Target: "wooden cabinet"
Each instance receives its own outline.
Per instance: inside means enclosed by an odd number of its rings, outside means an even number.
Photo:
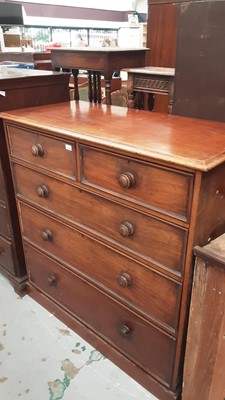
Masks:
[[[200,400],[213,400],[225,398],[225,388],[223,375],[225,359],[225,314],[224,310],[225,296],[225,233],[202,248],[197,246],[193,249],[196,257],[195,269],[193,283],[187,341],[184,370],[183,394],[182,399],[186,400],[198,398]]]
[[[21,236],[11,175],[3,127],[1,122],[0,127],[0,269],[12,282],[16,290],[19,294],[23,293],[26,287],[26,271]],[[4,111],[8,110],[59,102],[69,100],[69,88],[68,90],[69,76],[66,74],[22,69],[8,68],[4,65],[0,71],[0,89],[4,94],[0,96],[0,111]],[[17,142],[14,143],[15,151],[23,151],[24,142],[22,133],[20,130],[21,137],[17,135]],[[58,149],[54,147],[54,143],[52,143],[52,148],[55,154]],[[34,146],[33,152],[40,150]],[[57,166],[58,159],[54,165]]]
[[[225,100],[224,89],[224,78],[223,67],[225,60],[224,52],[222,50],[224,41],[225,29],[224,22],[225,2],[216,0],[201,1],[191,0],[148,0],[148,14],[147,45],[150,49],[150,52],[146,54],[146,65],[150,66],[165,67],[172,67],[176,69],[173,102],[173,114],[197,118],[202,118],[210,120],[225,121],[224,112],[224,104]],[[167,112],[167,107],[166,98],[162,96],[156,95],[154,109],[163,112]]]
[[[16,291],[20,294],[22,294],[26,287],[26,280],[27,278],[21,236],[18,219],[14,192],[11,175],[5,139],[3,132],[2,122],[1,121],[0,126],[1,135],[0,133],[0,212],[0,271],[4,273],[12,282]]]
[[[179,18],[179,0],[172,1],[170,0],[148,0],[148,17],[147,40],[147,45],[150,49],[150,52],[146,56],[146,65],[161,67],[175,68],[176,58],[177,34]]]
[[[224,89],[225,81],[223,66],[225,62],[225,54],[221,50],[223,47],[225,32],[224,18],[225,10],[225,1],[210,0],[212,1],[193,1],[189,3],[181,3],[177,44],[176,73],[173,113],[179,115],[218,121],[225,121],[224,109],[225,97]]]
[[[181,391],[183,359],[193,266],[192,246],[205,244],[224,229],[225,155],[220,151],[225,145],[223,124],[114,107],[95,105],[80,101],[26,110],[11,111],[2,114],[11,162],[11,168],[19,213],[29,281],[28,288],[31,295],[89,341],[161,400],[179,399]]]
[[[181,1],[179,0],[171,1],[173,0],[148,0],[148,15],[147,38],[147,47],[151,49],[146,55],[146,66],[157,67],[175,68],[176,64],[177,40],[178,29],[179,24],[180,6]],[[168,97],[153,91],[154,95],[154,110],[160,112],[168,113]],[[171,92],[170,107],[173,102],[173,89]],[[161,87],[158,82],[159,89]],[[154,83],[151,84],[154,88]]]

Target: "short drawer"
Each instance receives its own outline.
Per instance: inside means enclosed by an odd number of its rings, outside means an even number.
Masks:
[[[14,126],[8,125],[7,128],[9,137],[10,149],[11,155],[25,161],[54,172],[73,178],[76,176],[75,165],[75,146],[73,142],[62,140],[52,138],[43,134],[27,129],[27,130]]]
[[[66,225],[58,222],[53,218],[47,216],[21,203],[20,205],[21,211],[24,238],[55,258],[66,264],[90,281],[117,297],[130,306],[143,314],[149,319],[165,327],[170,331],[174,333],[176,331],[179,314],[181,289],[181,285],[173,280],[140,264],[118,252]]]
[[[63,268],[59,264],[28,246],[26,246],[26,254],[29,278],[34,285],[68,310],[87,326],[129,358],[139,365],[145,370],[169,386],[173,369],[173,363],[175,355],[176,340],[155,327],[120,303],[114,300],[75,275]]]
[[[0,234],[1,234],[5,236],[10,238],[11,237],[10,228],[10,224],[8,214],[6,207],[0,204]]]
[[[187,231],[177,226],[153,217],[147,216],[131,209],[98,196],[81,190],[52,178],[16,164],[14,164],[14,174],[16,185],[16,193],[25,199],[56,212],[79,224],[95,230],[102,235],[106,235],[110,239],[117,242],[117,244],[127,248],[135,255],[139,258],[143,258],[145,262],[157,264],[160,267],[168,269],[181,275],[183,271],[184,261],[186,250],[186,241]],[[44,196],[39,197],[40,194]]]
[[[189,215],[192,198],[193,175],[187,173],[167,168],[139,162],[129,158],[113,155],[103,151],[99,151],[82,145],[81,150],[82,158],[81,181],[85,184],[106,191],[133,202],[136,202],[145,207],[148,207],[184,220],[189,220]]]
[[[0,266],[1,266],[6,270],[11,273],[15,274],[13,259],[13,253],[12,255],[13,250],[12,247],[12,243],[8,240],[0,236]]]

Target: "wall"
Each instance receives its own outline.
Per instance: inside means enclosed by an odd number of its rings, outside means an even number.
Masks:
[[[90,0],[56,0],[32,0],[34,1],[27,0],[23,0],[23,3],[30,3],[47,4],[57,6],[70,6],[71,8],[71,2],[74,8],[75,7],[80,7],[82,2],[82,7],[85,8],[93,8],[93,2],[94,4],[94,8],[97,9],[107,10],[122,11],[129,11],[133,10],[133,5],[134,1],[132,0],[115,0],[111,1],[103,0],[94,0],[96,1]],[[15,0],[12,2],[17,2],[21,3],[21,1],[19,0]]]
[[[140,13],[142,13],[143,7],[147,0],[140,0],[136,1],[128,0],[120,0],[106,1],[100,0],[93,2],[93,0],[79,0],[71,2],[71,0],[42,0],[41,2],[37,0],[30,1],[26,0],[16,0],[12,1],[8,0],[0,0],[1,1],[11,3],[17,1],[23,5],[25,12],[24,21],[24,25],[49,26],[79,27],[118,28],[128,21],[128,14],[135,9]]]

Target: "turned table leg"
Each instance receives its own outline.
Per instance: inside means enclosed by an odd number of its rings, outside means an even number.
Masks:
[[[107,76],[105,76],[105,89],[106,103],[107,105],[111,105],[111,84],[112,74],[111,77]]]
[[[168,94],[169,100],[168,111],[171,115],[172,112],[173,104],[174,86],[174,80],[170,80],[169,85],[169,90]]]
[[[92,102],[93,98],[92,82],[92,72],[90,71],[88,71],[88,96],[89,102]]]
[[[127,89],[128,99],[127,107],[130,108],[134,108],[135,98],[133,88],[133,77],[134,79],[133,75],[128,73]]]
[[[74,78],[74,100],[79,100],[79,96],[78,83],[78,76],[79,70],[77,69],[72,69],[72,73]]]
[[[102,97],[101,88],[101,75],[99,71],[97,74],[97,98],[99,105],[102,101]]]

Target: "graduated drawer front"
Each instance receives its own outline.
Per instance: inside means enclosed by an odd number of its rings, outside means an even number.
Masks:
[[[84,184],[101,189],[105,191],[109,191],[118,196],[126,198],[131,201],[136,202],[146,207],[152,208],[181,219],[185,221],[189,219],[189,213],[192,197],[192,190],[193,176],[187,173],[181,172],[167,168],[155,166],[138,162],[129,158],[113,155],[109,153],[83,146],[80,148],[82,156],[82,162],[81,179]]]
[[[3,235],[10,238],[10,228],[9,219],[6,207],[0,204],[0,234],[4,234]]]
[[[0,265],[8,271],[14,274],[15,274],[14,267],[12,252],[12,245],[10,241],[0,236]]]
[[[79,319],[104,339],[109,342],[130,359],[141,366],[145,370],[162,381],[170,385],[176,342],[173,338],[154,327],[121,304],[104,294],[73,274],[62,268],[59,264],[28,246],[27,245],[25,250],[30,280],[37,287],[67,309]]]
[[[83,191],[54,179],[21,166],[14,164],[14,171],[16,186],[16,193],[30,201],[66,216],[66,217],[108,236],[109,238],[117,241],[119,245],[125,246],[147,262],[153,262],[159,266],[176,272],[182,275],[186,243],[186,230],[185,230],[156,218],[150,217],[90,193]],[[44,185],[47,190],[47,197],[38,197],[37,190]]]
[[[50,138],[48,136],[13,126],[9,125],[7,127],[9,136],[10,150],[12,155],[20,159],[46,169],[60,174],[68,177],[75,178],[75,147],[73,143],[69,141]]]
[[[120,298],[130,306],[136,309],[150,319],[167,328],[173,332],[176,330],[179,312],[181,285],[152,270],[141,265],[93,239],[43,214],[21,203],[22,229],[24,237],[44,251],[70,266],[96,284],[116,296]],[[125,282],[128,274],[130,283],[125,287],[120,284]],[[50,235],[49,240],[46,236]]]

